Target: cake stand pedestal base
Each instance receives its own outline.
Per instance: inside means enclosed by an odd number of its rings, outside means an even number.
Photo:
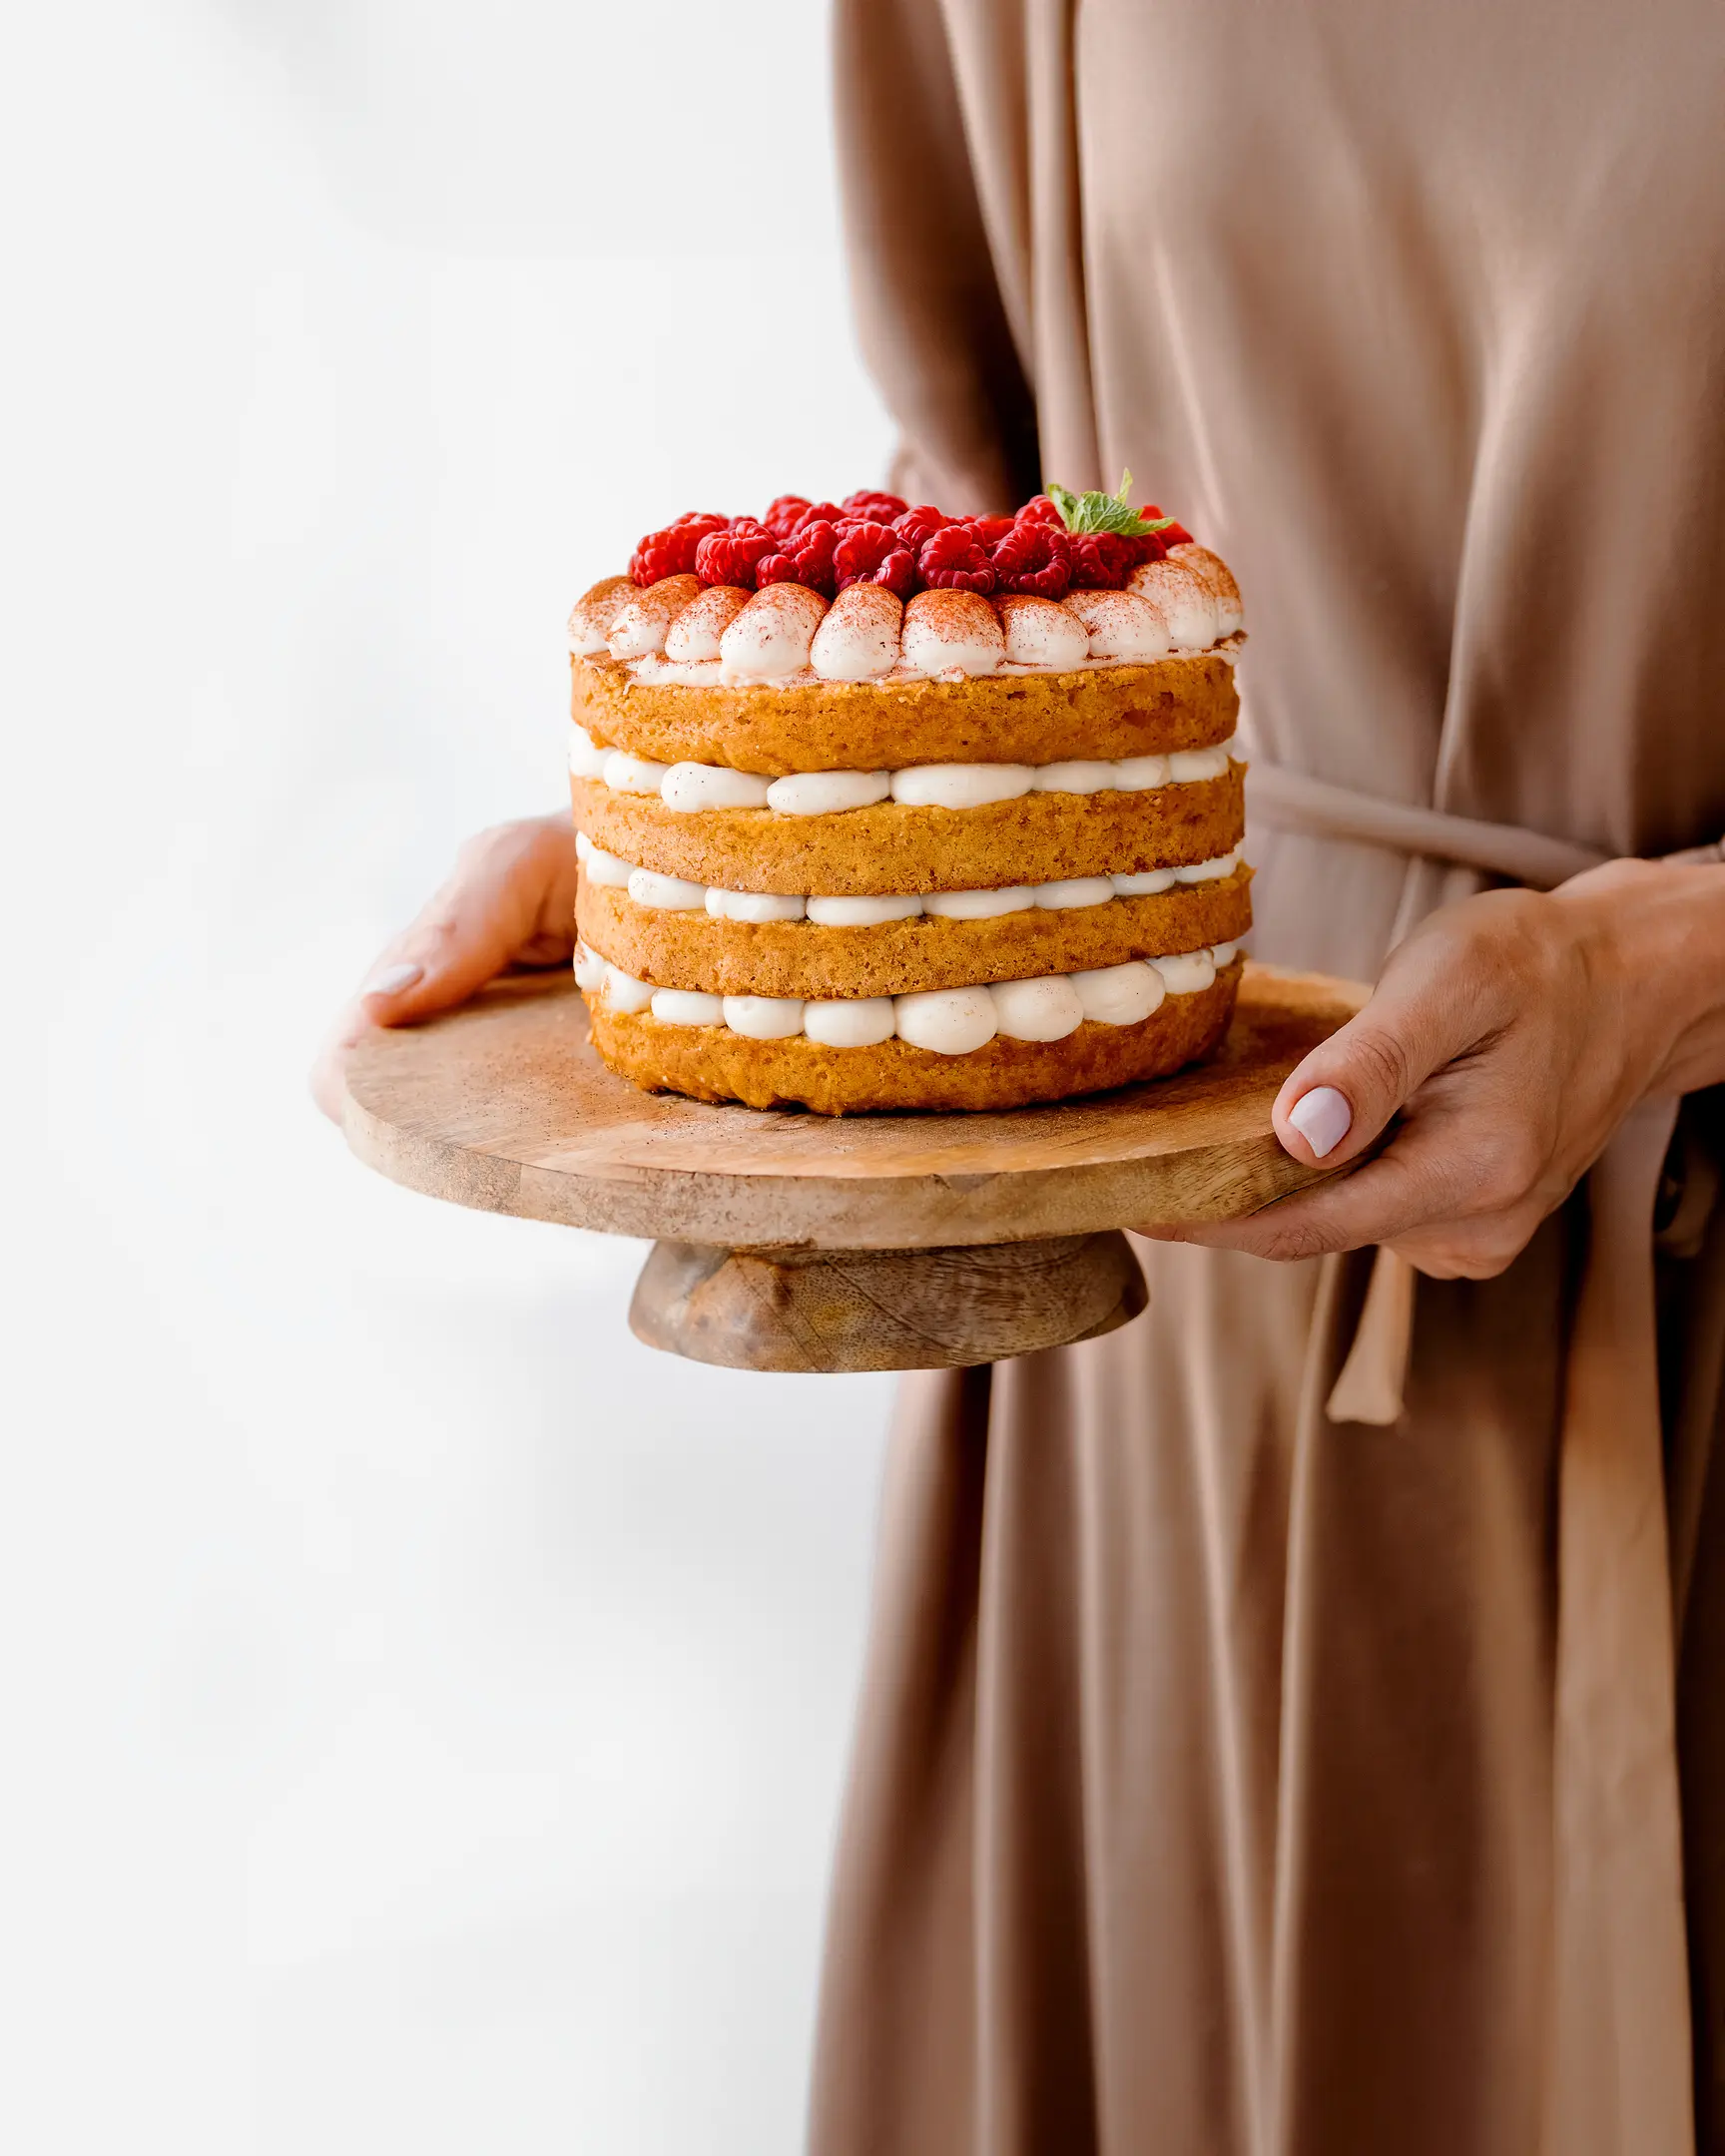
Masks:
[[[585,1007],[567,972],[499,980],[465,1008],[420,1027],[373,1033],[348,1058],[343,1126],[354,1153],[399,1184],[470,1207],[657,1241],[636,1289],[630,1324],[649,1345],[702,1361],[752,1369],[825,1372],[975,1365],[1095,1337],[1126,1323],[1146,1306],[1145,1286],[1122,1227],[1239,1219],[1323,1177],[1282,1151],[1269,1110],[1288,1071],[1360,1006],[1368,991],[1353,983],[1247,965],[1231,1030],[1210,1061],[1169,1078],[1083,1099],[1002,1113],[827,1116],[710,1105],[638,1089],[601,1065],[588,1040]]]
[[[681,1242],[657,1242],[640,1277],[630,1310],[630,1329],[648,1345],[695,1360],[757,1370],[828,1372],[970,1366],[1097,1337],[1126,1323],[1147,1306],[1142,1272],[1123,1233],[1110,1231],[1022,1242],[924,1250],[739,1251]]]

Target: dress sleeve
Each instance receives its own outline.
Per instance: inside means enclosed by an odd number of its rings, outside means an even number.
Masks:
[[[912,499],[931,499],[952,510],[1007,510],[1037,491],[1040,481],[1035,400],[1010,326],[986,230],[943,9],[931,0],[837,0],[833,47],[839,160],[854,308],[862,355],[901,433],[891,483]]]

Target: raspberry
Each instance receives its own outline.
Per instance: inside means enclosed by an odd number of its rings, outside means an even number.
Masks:
[[[809,513],[813,505],[807,498],[794,495],[786,495],[776,498],[766,511],[762,521],[768,529],[781,538],[788,536]]]
[[[1059,509],[1048,495],[1039,493],[1017,511],[1015,521],[1023,523],[1055,525],[1064,531],[1065,525]]]
[[[728,528],[704,536],[695,550],[694,568],[703,585],[725,584],[755,590],[757,581],[757,566],[763,558],[776,552],[779,545],[772,532],[752,518],[739,518]]]
[[[988,555],[978,539],[973,521],[948,523],[926,540],[918,555],[918,568],[925,584],[932,588],[954,588],[985,594],[993,590],[996,576]]]
[[[1069,541],[1072,564],[1071,585],[1075,588],[1114,590],[1121,589],[1137,560],[1138,542],[1118,534],[1104,533],[1071,534]]]
[[[820,502],[806,506],[795,530],[813,522],[828,522],[836,525],[846,520],[847,512],[838,504],[831,502]]]
[[[879,491],[862,490],[853,494],[841,505],[846,517],[853,520],[862,520],[884,524],[903,514],[908,506],[903,499],[895,495]]]
[[[1192,536],[1183,525],[1176,522],[1171,524],[1156,536],[1165,551],[1179,544],[1190,544],[1195,543]],[[1147,515],[1159,515],[1158,511],[1148,511]]]
[[[831,597],[836,590],[834,558],[839,535],[837,520],[809,518],[800,524],[795,533],[792,550],[799,565],[801,581]]]
[[[706,536],[727,530],[727,519],[710,514],[687,513],[668,527],[643,536],[630,559],[628,574],[639,585],[649,585],[671,575],[689,573],[694,567],[698,546]]]
[[[892,521],[892,529],[898,533],[903,544],[915,555],[931,536],[952,521],[930,505],[919,505],[909,509]]]
[[[791,537],[782,541],[780,549],[763,557],[756,568],[757,589],[779,582],[798,583],[832,597],[835,591],[834,552],[839,532],[831,521],[820,520],[801,523]]]
[[[1137,566],[1162,558],[1169,545],[1176,543],[1175,532],[1184,532],[1182,527],[1171,525],[1164,532],[1141,535],[1134,541],[1137,548]],[[1139,513],[1145,521],[1158,521],[1164,513],[1158,506],[1149,503]]]
[[[910,596],[915,584],[915,561],[911,552],[890,524],[872,520],[848,520],[840,529],[834,556],[834,569],[838,590],[862,580],[881,584],[903,599]]]
[[[1028,594],[1056,600],[1064,594],[1072,579],[1071,545],[1063,525],[1038,521],[1013,522],[1005,536],[992,548],[992,560],[999,592]]]
[[[979,543],[990,552],[1013,529],[1015,520],[1011,517],[997,516],[983,516],[969,520]]]

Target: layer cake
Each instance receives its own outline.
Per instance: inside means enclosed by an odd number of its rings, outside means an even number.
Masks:
[[[782,496],[761,519],[690,516],[640,542],[626,576],[603,579],[573,609],[571,787],[580,857],[576,966],[600,1056],[640,1086],[756,1106],[822,1110],[996,1109],[1059,1099],[1165,1074],[1212,1051],[1229,1024],[1251,917],[1234,669],[1244,630],[1238,588],[1226,564],[1158,510],[1130,508],[1126,481],[1115,495],[1047,491],[1010,518],[956,518],[876,492],[836,504]]]

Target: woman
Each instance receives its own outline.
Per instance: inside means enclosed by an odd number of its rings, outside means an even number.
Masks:
[[[1378,1160],[1249,1224],[1141,1245],[1153,1301],[1142,1322],[1089,1346],[905,1386],[889,1482],[875,1628],[838,1871],[813,2111],[816,2156],[1664,2156],[1725,2146],[1725,1497],[1715,1470],[1725,1382],[1725,19],[1709,1],[1333,0],[1172,10],[1107,0],[841,0],[836,65],[858,304],[868,354],[905,432],[897,487],[953,509],[1011,507],[1047,476],[1092,485],[1129,463],[1237,568],[1248,598],[1258,956],[1379,980],[1368,1008],[1289,1081],[1276,1128],[1296,1157],[1344,1163],[1398,1126]],[[481,838],[342,1027],[408,1021],[456,1001],[502,965],[566,956],[574,863],[561,818]]]

